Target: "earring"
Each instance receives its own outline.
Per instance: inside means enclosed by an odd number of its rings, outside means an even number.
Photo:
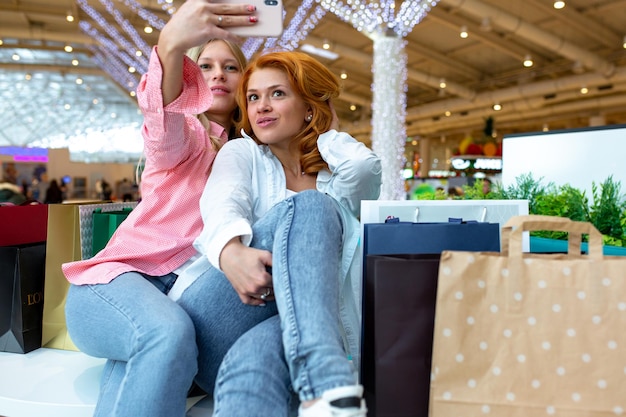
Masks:
[[[306,120],[310,122],[312,120],[312,116],[310,113],[306,118]]]

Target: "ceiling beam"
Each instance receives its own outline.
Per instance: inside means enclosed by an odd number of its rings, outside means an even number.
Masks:
[[[587,68],[609,77],[615,69],[614,65],[603,58],[564,39],[538,27],[506,11],[487,4],[479,0],[440,0],[440,3],[472,15],[480,19],[486,16],[490,18],[492,24],[509,31],[513,34],[559,55],[575,61],[579,61]]]
[[[598,22],[591,17],[584,14],[570,6],[557,10],[550,4],[544,1],[536,0],[526,0],[526,7],[532,7],[559,20],[565,24],[574,28],[586,36],[594,39],[609,48],[613,48],[622,42],[622,38],[616,33],[606,26]]]

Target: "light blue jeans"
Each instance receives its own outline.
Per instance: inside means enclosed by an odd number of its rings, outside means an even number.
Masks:
[[[103,372],[99,397],[93,417],[185,417],[187,394],[197,370],[197,350],[193,323],[182,308],[166,296],[176,278],[175,274],[159,277],[150,277],[134,272],[121,275],[107,284],[70,286],[65,308],[67,325],[72,340],[81,351],[89,355],[108,359]]]
[[[280,417],[297,416],[300,402],[291,382],[289,368],[285,360],[279,316],[274,316],[256,326],[241,337],[228,352],[222,363],[218,374],[214,396],[214,412],[213,417]]]
[[[354,385],[356,381],[352,367],[344,351],[340,328],[340,265],[342,246],[342,222],[337,204],[331,197],[314,190],[306,190],[277,204],[253,226],[252,247],[271,251],[273,255],[272,275],[276,303],[266,303],[266,307],[253,307],[242,304],[232,287],[224,286],[225,278],[217,269],[208,270],[186,290],[179,301],[188,312],[196,327],[199,351],[199,385],[206,390],[212,389],[219,365],[227,352],[220,348],[219,355],[215,355],[215,346],[223,347],[225,338],[230,347],[244,332],[274,315],[277,307],[279,317],[263,324],[269,333],[255,329],[245,335],[239,349],[230,353],[228,362],[222,370],[216,400],[224,416],[277,416],[275,407],[266,414],[260,413],[262,404],[254,404],[251,400],[261,387],[264,395],[259,398],[259,403],[266,401],[265,393],[275,388],[286,402],[285,392],[292,386],[302,401],[320,397],[324,391],[340,386]],[[249,365],[254,370],[256,365],[267,368],[274,377],[265,377],[260,373],[245,371]],[[287,361],[283,364],[273,361],[268,364],[264,358],[278,355]],[[225,390],[220,395],[220,389],[230,384],[236,391]]]

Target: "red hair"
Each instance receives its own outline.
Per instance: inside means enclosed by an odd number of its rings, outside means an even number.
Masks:
[[[257,70],[270,68],[280,70],[286,74],[292,88],[305,102],[312,110],[312,118],[300,133],[293,138],[292,145],[298,147],[301,155],[300,160],[303,171],[309,174],[328,168],[327,164],[322,158],[317,147],[317,140],[319,135],[329,130],[333,119],[333,114],[329,105],[331,99],[338,97],[340,90],[340,84],[338,78],[320,62],[305,53],[289,51],[267,53],[258,57],[250,63],[244,72],[238,89],[237,98],[238,106],[247,111],[247,93],[250,77]],[[248,118],[244,116],[238,126],[258,142],[255,136]]]

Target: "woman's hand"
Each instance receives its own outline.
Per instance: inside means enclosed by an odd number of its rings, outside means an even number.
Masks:
[[[230,4],[212,3],[208,0],[187,0],[181,5],[161,31],[158,44],[160,53],[173,52],[185,53],[190,48],[200,45],[209,40],[214,38],[227,39],[236,42],[240,39],[223,28],[238,26],[250,26],[256,24],[256,16],[252,18],[255,13],[255,7],[244,3]]]
[[[220,267],[235,290],[243,303],[251,305],[264,305],[265,301],[273,299],[272,281],[272,277],[266,268],[272,266],[272,252],[248,247],[242,243],[239,238],[235,238],[226,244],[220,255]]]

